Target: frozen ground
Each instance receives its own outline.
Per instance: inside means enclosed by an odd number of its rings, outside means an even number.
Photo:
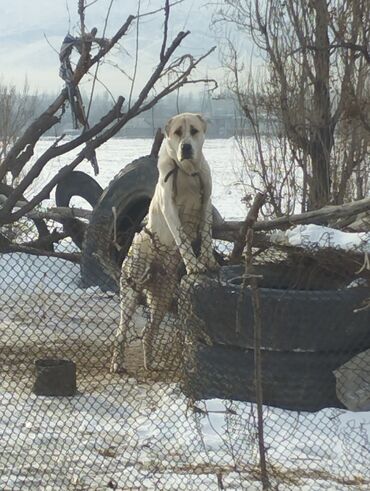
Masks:
[[[257,477],[258,445],[256,433],[256,412],[253,404],[216,400],[189,404],[176,383],[146,381],[108,373],[112,336],[118,320],[118,301],[116,296],[94,289],[82,290],[79,285],[79,267],[58,259],[41,259],[21,254],[0,255],[0,490],[102,490],[107,489],[132,490],[196,490],[203,491],[224,489],[256,491],[262,490]],[[313,414],[288,411],[266,407],[264,411],[267,455],[270,473],[279,491],[370,490],[370,413],[355,413],[329,408]],[[243,218],[245,206],[239,203],[244,191],[234,174],[232,140],[207,141],[206,154],[213,170],[215,185],[214,202],[226,218]],[[46,356],[66,356],[76,361],[78,368],[78,394],[72,398],[35,397],[32,393],[34,360]],[[144,140],[112,140],[98,156],[101,168],[100,183],[105,186],[125,163],[148,152],[151,142]],[[142,326],[143,318],[138,314],[136,324]],[[229,157],[225,166],[225,148]],[[59,167],[64,163],[60,161],[52,165]]]

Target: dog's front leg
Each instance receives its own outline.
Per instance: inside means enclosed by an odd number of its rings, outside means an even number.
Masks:
[[[170,307],[176,283],[176,270],[171,271],[171,265],[169,265],[168,274],[158,278],[159,281],[147,291],[147,301],[150,312],[150,319],[143,331],[142,336],[144,360],[144,367],[146,370],[153,369],[153,362],[155,358],[153,350],[159,329],[159,327],[166,313]],[[160,360],[160,356],[155,357]],[[157,344],[157,349],[159,348]]]
[[[112,356],[110,368],[110,373],[116,373],[124,371],[124,352],[126,345],[127,332],[132,321],[132,317],[138,303],[138,299],[139,295],[136,291],[132,289],[130,285],[121,276],[120,287],[120,322],[116,332]]]
[[[178,248],[186,268],[187,274],[198,274],[204,272],[206,268],[197,260],[193,251],[190,241],[184,232],[176,207],[173,202],[172,197],[169,193],[163,196],[163,213],[165,220]]]
[[[214,257],[213,253],[212,230],[213,221],[211,197],[212,191],[212,186],[211,173],[208,164],[204,164],[200,177],[202,182],[203,192],[203,204],[201,212],[200,228],[201,248],[199,261],[208,269],[214,270],[218,268],[218,265]]]
[[[199,261],[208,269],[213,270],[218,268],[218,265],[214,257],[213,251],[212,232],[213,219],[212,212],[212,206],[210,196],[205,203],[202,210],[201,225],[201,233],[200,231],[201,239],[201,248]]]

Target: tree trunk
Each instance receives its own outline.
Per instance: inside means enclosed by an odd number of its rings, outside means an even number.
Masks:
[[[314,0],[313,4],[315,12],[314,57],[315,74],[313,104],[313,117],[309,150],[311,161],[312,173],[310,186],[309,205],[309,209],[315,209],[320,208],[328,203],[330,199],[331,181],[330,176],[330,156],[333,143],[333,133],[329,86],[330,53],[328,32],[329,18],[328,8],[326,0]]]

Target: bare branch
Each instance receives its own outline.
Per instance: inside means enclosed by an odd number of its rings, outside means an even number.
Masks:
[[[327,206],[317,210],[313,210],[305,213],[281,217],[267,221],[259,221],[255,223],[254,228],[255,231],[265,231],[277,229],[286,229],[294,225],[305,224],[327,224],[332,221],[341,218],[355,216],[361,213],[370,211],[370,198],[364,198],[364,199],[341,205],[333,206]],[[215,227],[215,233],[222,229],[225,232],[239,232],[244,225],[244,222],[236,222],[225,222],[221,225]]]
[[[25,191],[29,186],[40,174],[45,165],[52,159],[74,149],[82,144],[87,142],[99,133],[116,119],[120,119],[121,113],[120,113],[124,100],[121,96],[112,110],[93,127],[83,132],[80,136],[69,142],[58,146],[56,142],[40,156],[26,175],[14,191],[8,198],[5,204],[0,210],[0,220],[8,214],[19,200]],[[92,149],[89,147],[87,153],[89,156]],[[17,212],[18,216],[21,213],[22,209]],[[25,207],[29,210],[29,203]]]
[[[22,168],[24,164],[32,155],[34,146],[42,134],[58,122],[60,118],[54,115],[62,108],[67,99],[67,92],[64,88],[60,94],[44,113],[31,124],[24,133],[17,141],[5,159],[0,165],[0,180],[14,167],[17,169]],[[101,47],[97,54],[90,60],[79,63],[74,75],[74,83],[77,85],[81,79],[88,71],[91,67],[109,53],[109,52],[127,32],[135,17],[130,15],[126,21],[111,39]],[[22,153],[26,147],[24,156]],[[27,160],[23,161],[27,155]]]
[[[164,57],[164,54],[166,49],[168,32],[168,23],[170,11],[169,0],[166,0],[164,9],[165,13],[164,28],[163,39],[161,48],[160,53],[160,60],[162,61]]]

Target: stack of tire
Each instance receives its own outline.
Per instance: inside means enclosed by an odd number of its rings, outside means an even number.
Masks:
[[[258,272],[265,278],[260,285],[262,328],[262,382],[264,403],[293,410],[315,411],[325,407],[342,407],[336,396],[334,370],[362,351],[370,348],[370,311],[353,312],[370,293],[366,288],[344,288],[336,278],[321,274],[307,282],[307,267],[302,276],[297,265],[290,269],[285,265],[270,265]],[[184,355],[183,391],[193,399],[223,398],[255,402],[254,352],[254,330],[253,311],[250,290],[241,286],[242,270],[240,266],[222,266],[219,281],[199,283],[191,292],[192,309],[199,322]],[[127,253],[135,233],[141,229],[143,220],[147,213],[158,177],[157,157],[150,155],[138,159],[123,168],[104,191],[92,178],[81,172],[73,172],[57,186],[56,199],[58,206],[69,206],[72,196],[78,195],[88,201],[93,209],[89,225],[74,219],[65,220],[64,227],[81,250],[81,275],[83,286],[98,285],[101,289],[117,291],[120,266]],[[36,223],[42,234],[45,224]]]
[[[261,352],[263,400],[265,404],[293,410],[316,411],[326,407],[343,407],[337,398],[333,371],[355,355],[370,347],[370,311],[353,312],[370,294],[367,288],[327,289],[331,282],[331,278],[322,278],[308,289],[300,289],[303,285],[297,284],[295,289],[289,289],[283,280],[280,288],[276,270],[269,278],[269,267],[259,273],[265,274],[265,279],[260,290],[262,333]],[[193,399],[221,398],[256,402],[255,377],[254,325],[251,291],[241,285],[241,269],[237,267],[222,267],[220,280],[197,285],[192,292],[193,313],[199,318],[198,330],[192,335],[193,341],[188,344],[184,364],[185,373],[183,383],[183,391]],[[279,278],[285,278],[282,270]]]

